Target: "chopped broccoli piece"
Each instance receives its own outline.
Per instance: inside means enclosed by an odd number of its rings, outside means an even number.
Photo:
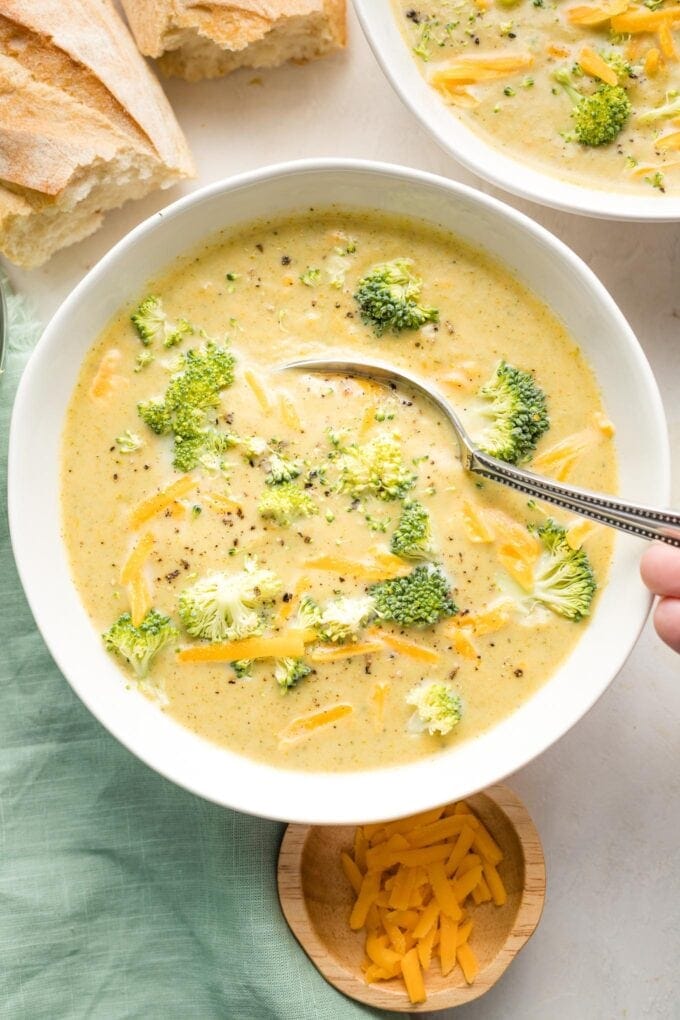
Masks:
[[[635,71],[633,66],[623,53],[613,50],[606,53],[602,54],[603,58],[610,67],[621,77],[635,77]]]
[[[292,481],[300,475],[302,469],[300,464],[274,451],[268,461],[268,470],[266,478],[266,484],[271,485],[278,485]]]
[[[176,469],[183,472],[187,472],[200,465],[210,474],[229,474],[229,467],[224,461],[221,455],[231,447],[230,437],[213,429],[203,429],[195,435],[175,434],[175,443],[173,464]]]
[[[430,515],[426,508],[419,502],[415,500],[404,502],[402,513],[396,530],[392,536],[390,546],[392,553],[408,560],[422,560],[430,558],[433,552]]]
[[[482,415],[492,421],[483,431],[476,441],[482,450],[501,460],[515,464],[528,460],[538,441],[550,425],[544,393],[537,385],[531,374],[501,361],[492,377],[479,391],[479,396],[488,402],[481,409]]]
[[[407,704],[414,706],[415,711],[408,728],[413,732],[427,732],[432,735],[437,734],[446,735],[459,723],[462,715],[462,706],[461,699],[448,684],[440,682],[429,682],[425,681],[409,692],[406,698]]]
[[[556,613],[576,622],[589,615],[590,609],[597,587],[596,580],[588,556],[582,548],[574,549],[567,542],[565,529],[549,518],[542,525],[529,525],[529,530],[540,538],[544,550],[534,570],[534,585],[530,596],[531,600],[542,604]]]
[[[283,483],[268,487],[261,496],[258,505],[258,512],[263,518],[273,520],[280,526],[289,526],[294,520],[314,516],[319,512],[318,507],[309,493],[292,482]]]
[[[252,660],[244,659],[240,660],[235,660],[230,663],[236,677],[239,679],[251,678],[252,674],[252,667],[253,663]]]
[[[185,336],[193,334],[195,328],[183,317],[174,324],[169,321],[163,307],[161,299],[155,295],[149,295],[140,304],[136,310],[131,316],[131,320],[142,343],[146,346],[155,341],[162,341],[166,347],[171,347],[181,342]]]
[[[134,370],[135,374],[140,372],[155,360],[151,351],[146,349],[139,352],[137,356]]]
[[[301,598],[297,616],[299,625],[304,628],[317,629],[321,623],[322,612],[319,606],[311,596],[306,595]]]
[[[309,267],[299,276],[300,282],[307,286],[314,287],[319,282],[321,275],[321,270],[318,268]]]
[[[658,121],[680,116],[680,98],[675,98],[665,103],[660,106],[643,111],[637,114],[635,119],[637,123],[644,124],[651,124]]]
[[[162,309],[161,299],[155,295],[148,295],[131,315],[131,320],[139,337],[144,345],[148,345],[156,339],[163,339],[166,322],[166,316]]]
[[[664,178],[664,174],[657,170],[653,175],[644,177],[644,182],[661,191],[662,193],[665,192]]]
[[[268,449],[268,443],[264,438],[257,436],[253,436],[240,439],[236,439],[233,445],[240,445],[243,456],[247,461],[254,461],[262,457]]]
[[[451,595],[451,584],[439,566],[434,564],[418,565],[408,575],[375,583],[368,588],[368,592],[375,600],[376,615],[382,619],[392,621],[403,626],[428,626],[436,624],[441,619],[455,615],[458,609]]]
[[[362,447],[354,444],[344,449],[338,461],[340,472],[339,491],[348,493],[355,499],[367,494],[372,494],[385,501],[403,498],[416,482],[416,476],[403,464],[401,447],[396,434],[381,433]]]
[[[129,612],[121,615],[103,636],[106,650],[124,658],[133,668],[138,678],[142,679],[147,676],[152,659],[165,645],[178,638],[179,634],[169,617],[162,615],[152,608],[138,626],[134,626]]]
[[[234,574],[215,572],[201,579],[180,593],[179,602],[179,614],[183,624],[190,635],[207,639],[214,642],[237,640],[262,632],[264,620],[261,610],[264,604],[272,600],[280,592],[281,582],[273,572],[259,567],[255,558],[248,558],[242,571]]]
[[[280,689],[283,694],[313,672],[312,668],[300,658],[294,658],[286,657],[276,661],[274,675]]]
[[[216,423],[215,409],[218,405],[221,390],[231,385],[234,378],[234,355],[225,347],[220,347],[211,341],[202,349],[190,349],[181,357],[179,370],[172,376],[163,399],[138,403],[138,413],[147,426],[160,435],[173,434],[175,443],[174,465],[178,470],[186,472],[195,468],[203,454],[222,452],[233,444],[233,437],[219,433],[209,426]]]
[[[573,139],[585,146],[594,147],[609,144],[619,135],[630,115],[632,108],[627,94],[621,86],[601,83],[592,94],[584,95],[573,87],[569,73],[565,68],[555,72],[554,77],[563,87],[573,103],[572,117],[574,124]]]
[[[381,336],[387,331],[398,333],[405,329],[413,330],[418,329],[426,323],[438,321],[439,313],[437,309],[419,304],[423,281],[411,274],[410,269],[413,263],[410,259],[398,258],[391,262],[376,264],[360,281],[354,295],[365,323],[372,326],[376,335]]]
[[[172,414],[163,401],[151,400],[138,403],[138,413],[147,426],[154,432],[159,435],[164,435],[172,432],[173,421]]]
[[[372,597],[365,595],[352,598],[342,597],[328,603],[322,610],[316,626],[321,640],[338,643],[357,639],[361,630],[374,615],[375,611],[374,601]]]
[[[134,433],[129,430],[125,430],[120,436],[117,436],[115,441],[119,448],[120,452],[125,454],[134,452],[140,449],[145,444],[140,436]]]

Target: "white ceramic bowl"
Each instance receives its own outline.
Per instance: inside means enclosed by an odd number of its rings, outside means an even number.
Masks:
[[[466,795],[506,777],[554,742],[586,712],[623,665],[647,616],[650,600],[638,579],[639,540],[618,537],[611,579],[577,648],[553,678],[512,716],[481,737],[416,764],[365,773],[317,774],[278,770],[218,748],[178,725],[128,686],[85,613],[72,580],[60,531],[59,498],[60,440],[67,406],[84,354],[114,313],[140,291],[143,282],[181,253],[223,228],[265,216],[334,203],[410,214],[447,228],[501,260],[552,308],[584,350],[600,381],[607,410],[616,425],[623,495],[663,506],[669,495],[669,455],[662,404],[648,364],[625,319],[591,271],[556,238],[518,212],[472,190],[428,174],[381,164],[319,160],[281,165],[242,175],[197,191],[147,220],[113,248],[76,288],[49,324],[23,375],[12,417],[9,463],[9,507],[12,541],[21,578],[36,620],[52,654],[75,691],[106,728],[135,754],[168,778],[213,801],[251,813],[309,823],[343,823],[398,816]]]
[[[400,30],[390,0],[354,0],[354,5],[368,42],[385,74],[404,103],[430,132],[442,148],[468,169],[496,186],[526,199],[570,212],[620,220],[662,222],[680,220],[680,197],[660,194],[649,188],[650,193],[641,196],[612,190],[589,188],[567,182],[504,154],[473,131],[446,106],[439,95],[423,78]]]

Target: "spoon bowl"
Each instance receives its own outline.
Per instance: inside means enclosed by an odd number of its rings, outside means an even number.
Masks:
[[[462,464],[466,470],[519,491],[535,499],[541,500],[615,529],[653,541],[660,541],[680,548],[680,513],[622,500],[574,486],[564,485],[491,456],[475,444],[452,405],[434,384],[411,373],[385,362],[365,358],[360,361],[322,358],[295,360],[280,367],[286,369],[352,375],[407,385],[427,398],[440,411],[451,426],[458,442]]]
[[[283,913],[299,943],[327,981],[348,997],[375,1007],[406,1012],[429,1012],[456,1006],[476,998],[488,991],[499,979],[534,932],[540,920],[545,897],[545,862],[539,837],[525,806],[510,789],[500,784],[467,798],[467,802],[505,852],[500,870],[508,897],[503,908],[487,903],[474,908],[475,927],[470,941],[481,967],[474,984],[467,986],[459,966],[443,978],[435,961],[425,978],[428,999],[420,1005],[411,1004],[400,978],[368,985],[361,970],[365,933],[351,931],[348,920],[355,896],[341,868],[340,853],[352,847],[354,827],[289,825],[283,837],[278,862],[278,890]]]

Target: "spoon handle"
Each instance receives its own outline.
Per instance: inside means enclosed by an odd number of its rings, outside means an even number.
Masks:
[[[532,497],[545,501],[598,522],[649,540],[654,540],[680,547],[680,514],[615,499],[580,488],[565,486],[493,458],[476,449],[470,451],[467,466],[474,473],[509,486]]]

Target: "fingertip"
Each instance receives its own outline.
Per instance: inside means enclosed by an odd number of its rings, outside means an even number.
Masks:
[[[661,599],[655,610],[654,617],[654,623],[658,636],[675,651],[680,653],[680,598],[665,597]]]
[[[680,598],[680,549],[672,546],[660,543],[656,543],[649,546],[643,555],[640,566],[641,577],[644,583],[654,594],[676,598]]]

